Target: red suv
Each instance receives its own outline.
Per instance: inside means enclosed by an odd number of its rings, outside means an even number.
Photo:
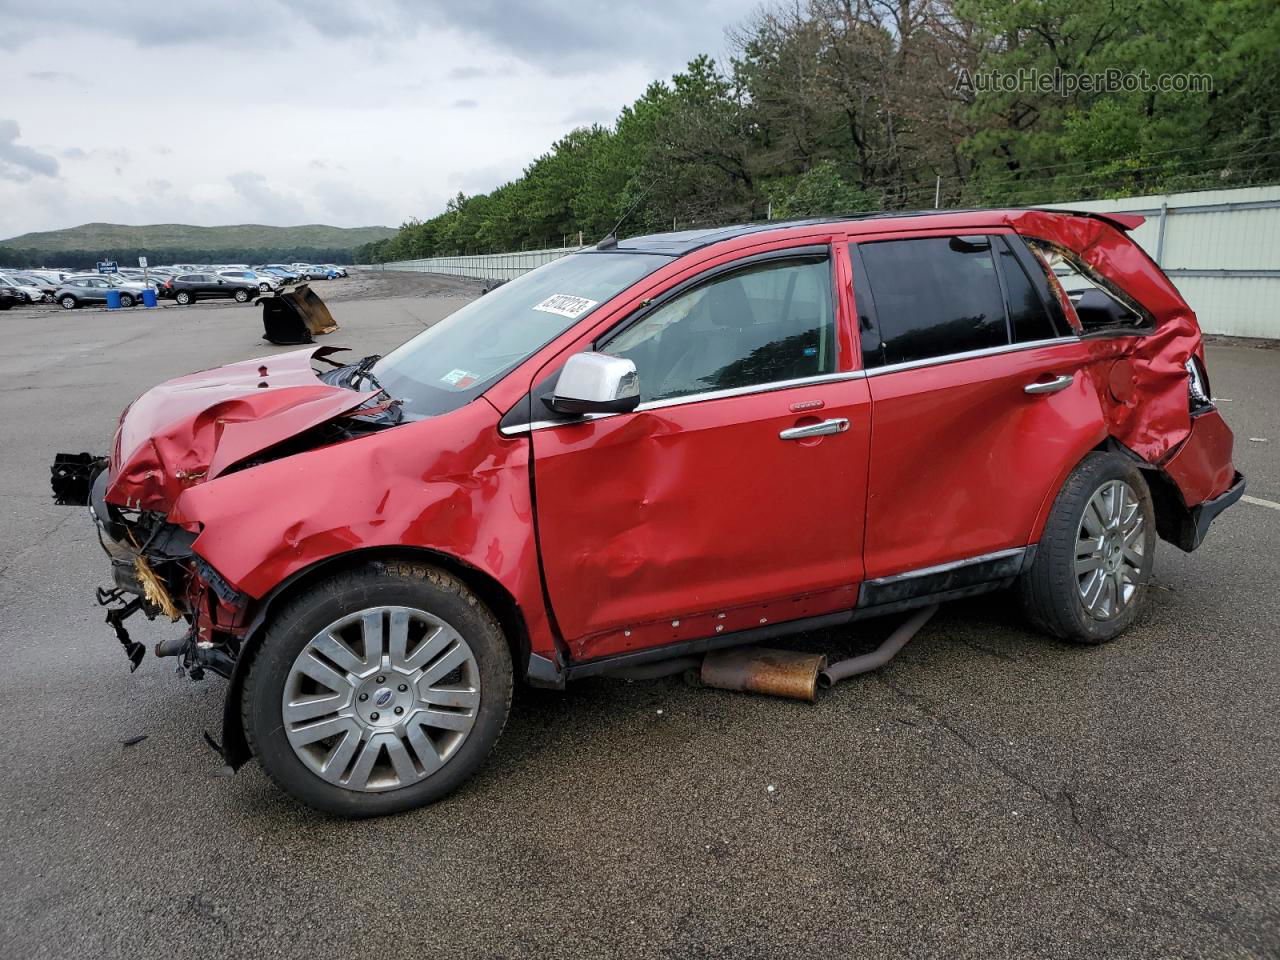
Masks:
[[[1139,218],[1029,210],[890,215],[750,226],[605,241],[498,287],[385,356],[342,364],[331,347],[300,350],[182,377],[147,391],[122,414],[110,458],[59,454],[52,483],[60,501],[90,503],[115,576],[99,598],[135,666],[144,653],[122,625],[129,614],[166,615],[183,627],[156,648],[198,679],[208,669],[230,679],[220,751],[233,768],[255,755],[278,784],[308,805],[351,817],[416,807],[447,794],[481,765],[501,733],[516,679],[543,686],[1013,586],[1038,628],[1071,642],[1102,643],[1125,631],[1146,601],[1157,536],[1189,552],[1245,487],[1232,465],[1232,436],[1212,402],[1196,318],[1167,277],[1126,234]]]

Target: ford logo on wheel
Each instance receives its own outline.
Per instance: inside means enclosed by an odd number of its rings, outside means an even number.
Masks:
[[[383,688],[377,692],[374,698],[375,705],[379,707],[384,707],[391,701],[393,694],[391,690],[387,688]]]

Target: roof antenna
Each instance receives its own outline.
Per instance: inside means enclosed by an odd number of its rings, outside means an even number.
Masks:
[[[649,194],[657,182],[656,176],[649,185],[624,213],[602,240],[597,243],[597,250],[603,250],[615,248],[618,244],[617,231]]]

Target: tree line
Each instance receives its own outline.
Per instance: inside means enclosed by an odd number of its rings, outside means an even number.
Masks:
[[[729,32],[731,55],[724,64],[701,55],[668,81],[656,81],[611,124],[573,129],[527,166],[520,177],[485,194],[455,196],[438,216],[404,223],[396,236],[355,248],[356,263],[515,250],[598,241],[626,214],[620,235],[741,221],[879,210],[1031,204],[1268,182],[1280,180],[1280,5],[1271,0],[800,0],[764,10]]]

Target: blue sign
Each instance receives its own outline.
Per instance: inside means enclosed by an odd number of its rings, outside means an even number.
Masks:
[[[97,271],[101,274],[114,274],[119,272],[118,263],[115,261],[99,261],[97,264]]]

